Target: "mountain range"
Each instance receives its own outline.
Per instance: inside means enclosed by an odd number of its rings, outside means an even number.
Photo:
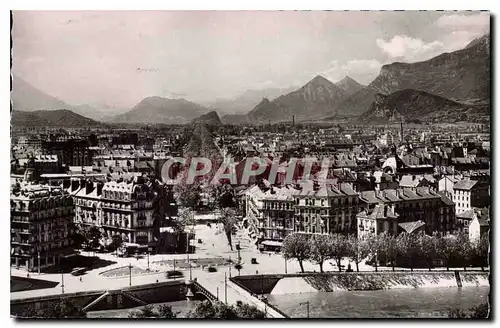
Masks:
[[[192,123],[198,123],[212,125],[221,125],[223,124],[216,111],[212,111],[210,112],[202,115],[192,120]]]
[[[114,118],[112,122],[121,123],[152,123],[175,124],[185,124],[201,115],[208,113],[210,109],[184,99],[172,99],[153,96],[145,98],[136,105],[129,111]]]
[[[67,109],[59,109],[55,110],[47,110],[27,111],[13,110],[11,113],[11,125],[18,127],[28,127],[45,126],[52,127],[71,128],[94,127],[102,127],[104,124],[75,113]]]
[[[426,110],[443,111],[452,107],[461,108],[460,103],[464,103],[464,107],[473,117],[476,110],[480,116],[484,114],[485,104],[489,103],[490,93],[490,35],[486,35],[474,40],[464,48],[450,53],[444,53],[428,60],[414,63],[394,63],[382,66],[380,73],[366,88],[349,77],[335,84],[320,76],[316,77],[298,90],[273,100],[263,99],[247,116],[250,122],[289,121],[294,114],[296,120],[313,119],[319,116],[331,118],[351,116],[358,117],[370,110],[377,113],[376,117],[381,118],[380,113],[388,113],[387,120],[394,119],[394,111],[381,110],[387,105],[396,106],[394,110],[405,105],[408,98],[421,103],[415,104],[414,108],[422,108],[427,105]],[[384,95],[389,95],[402,90],[407,90],[388,98],[386,102],[381,101]],[[436,100],[433,95],[438,96],[442,99],[453,101],[453,107],[450,102]],[[483,106],[467,106],[472,102],[480,102]],[[446,103],[445,109],[439,106]]]
[[[374,101],[376,94],[390,94],[399,90],[410,89],[426,92],[459,102],[475,100],[482,100],[489,101],[490,95],[490,45],[489,34],[473,41],[464,48],[450,53],[444,53],[425,61],[413,63],[394,63],[382,66],[380,73],[368,86],[360,90],[343,100],[337,107],[337,111],[350,115],[360,115],[366,112]]]
[[[296,120],[301,120],[325,116],[330,112],[335,110],[337,104],[343,99],[360,87],[359,83],[347,77],[336,85],[319,74],[299,89],[285,95],[279,97],[272,101],[265,98],[251,111],[247,115],[251,122],[268,122],[291,121],[293,114]]]
[[[457,102],[435,95],[426,92],[409,89],[405,89],[389,94],[391,95],[375,94],[375,100],[371,105],[368,111],[360,117],[360,121],[364,123],[383,123],[394,122],[398,123],[403,120],[409,122],[421,122],[423,121],[436,123],[441,122],[477,121],[480,116],[488,114],[488,106],[480,105],[469,105]]]
[[[297,89],[295,85],[293,87],[281,88],[269,88],[256,90],[252,89],[246,91],[232,99],[219,99],[213,102],[202,104],[208,107],[215,110],[224,115],[231,115],[246,114],[258,104],[264,97],[272,100],[282,95],[287,94]]]
[[[330,119],[350,117],[354,120],[369,122],[370,118],[376,121],[389,121],[405,118],[412,119],[420,114],[424,118],[432,119],[442,114],[453,120],[458,118],[453,111],[474,119],[487,114],[490,100],[490,38],[489,34],[472,41],[465,48],[449,53],[444,53],[428,60],[414,63],[394,63],[382,66],[379,74],[369,85],[364,86],[347,76],[336,84],[319,75],[299,88],[250,90],[231,100],[219,100],[205,106],[183,99],[172,99],[153,96],[145,98],[127,112],[110,117],[110,113],[96,109],[89,105],[70,105],[52,96],[48,95],[17,76],[13,76],[11,97],[13,111],[12,118],[13,124],[49,124],[57,126],[83,124],[93,126],[97,122],[87,117],[119,123],[148,123],[185,124],[197,120],[228,124],[251,123],[261,123],[287,121],[316,120],[326,117]]]

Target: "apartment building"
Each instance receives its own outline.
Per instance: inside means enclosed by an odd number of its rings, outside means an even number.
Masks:
[[[74,213],[73,199],[65,190],[35,183],[29,181],[13,187],[10,197],[11,217],[11,264],[19,268],[25,268],[29,271],[35,271],[59,264],[61,259],[73,253],[70,236],[70,231]]]
[[[427,187],[412,188],[390,189],[379,191],[364,191],[360,193],[361,207],[368,213],[372,213],[375,207],[380,204],[394,206],[394,210],[398,215],[398,223],[413,222],[422,221],[425,225],[425,229],[426,233],[431,234],[435,231],[454,231],[456,224],[454,209],[454,203],[443,193],[438,193]]]
[[[154,206],[158,198],[158,194],[153,185],[142,177],[136,176],[133,181],[123,182],[110,181],[103,184],[84,180],[72,181],[71,192],[75,200],[75,224],[100,227],[105,239],[110,239],[115,235],[120,235],[124,242],[147,244],[153,242],[158,232],[159,227],[156,220],[162,205]]]
[[[468,211],[475,207],[481,208],[489,205],[490,201],[489,190],[489,185],[486,183],[477,180],[465,179],[454,184],[453,189],[453,201],[456,203],[455,210],[457,214]]]

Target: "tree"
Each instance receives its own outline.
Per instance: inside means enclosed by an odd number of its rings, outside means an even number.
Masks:
[[[436,243],[435,239],[438,237],[426,235],[424,232],[420,232],[417,236],[417,241],[421,253],[425,258],[428,266],[428,270],[431,271],[432,265],[437,253],[436,247]]]
[[[309,238],[307,235],[296,233],[289,234],[284,240],[281,251],[285,259],[289,259],[294,258],[298,260],[302,272],[304,272],[303,261],[310,259],[311,255],[311,246]]]
[[[110,249],[113,250],[118,250],[123,244],[123,240],[121,235],[119,234],[115,234],[112,236],[112,240],[109,246]]]
[[[246,303],[243,303],[236,306],[236,311],[238,318],[245,319],[264,319],[265,317],[265,313],[257,308],[257,307],[250,305]]]
[[[413,270],[414,261],[418,255],[419,251],[419,244],[416,235],[404,232],[397,237],[397,241],[398,249],[401,255],[408,259],[409,265],[412,272]]]
[[[324,272],[323,269],[323,262],[329,259],[333,251],[332,246],[333,248],[333,242],[331,236],[327,235],[313,235],[311,239],[311,246],[310,259],[317,263],[320,268],[320,272]]]
[[[359,239],[354,235],[349,235],[348,237],[349,253],[348,258],[356,264],[356,269],[359,273],[359,263],[369,255],[370,248],[368,242],[364,240]]]
[[[378,257],[380,249],[380,244],[381,244],[377,235],[375,234],[369,234],[365,240],[369,249],[369,254],[370,254],[375,257],[374,259],[375,271],[378,272]]]
[[[73,242],[74,247],[77,248],[81,248],[87,241],[86,237],[82,228],[74,223],[75,222],[71,222],[69,227],[70,233],[70,237]]]
[[[190,209],[188,208],[179,213],[179,215],[174,229],[178,232],[184,232],[186,227],[187,226],[191,226],[195,224],[194,216],[194,212]]]
[[[349,255],[349,245],[347,239],[344,235],[340,234],[335,234],[331,236],[332,240],[332,252],[330,256],[336,261],[339,272],[343,271],[342,270],[341,265],[341,260]]]
[[[189,208],[193,209],[198,207],[201,199],[200,194],[200,183],[195,181],[193,184],[187,184],[184,180],[174,186],[174,194],[176,203],[183,207]]]
[[[469,240],[468,235],[467,235],[463,233],[459,233],[456,238],[457,238],[457,252],[463,262],[462,262],[464,270],[465,271],[466,271],[467,264],[468,265],[473,253],[473,248]]]
[[[221,211],[221,215],[220,220],[223,225],[224,231],[226,235],[231,251],[233,250],[232,241],[232,236],[234,232],[235,234],[237,230],[236,225],[237,221],[236,216],[236,211],[232,208],[226,208]]]
[[[265,318],[265,313],[260,310],[256,307],[245,303],[240,304],[236,306],[224,304],[225,303],[219,302],[212,303],[209,301],[204,301],[197,304],[196,308],[190,311],[187,315],[188,318],[217,319],[256,319]]]
[[[378,236],[377,244],[377,248],[381,254],[385,256],[386,262],[386,266],[389,261],[391,263],[392,271],[395,271],[395,267],[397,259],[399,252],[397,238],[393,235],[391,235],[385,232]]]
[[[82,235],[85,241],[86,249],[95,249],[99,247],[102,234],[100,230],[95,226],[90,226],[92,227],[87,227],[82,229]]]
[[[32,317],[41,318],[86,318],[86,313],[72,301],[66,298],[63,298],[58,301],[54,302],[49,302],[48,304],[37,310],[33,309],[23,312],[19,317],[30,318],[34,318]]]
[[[480,305],[472,307],[465,311],[461,309],[454,308],[449,310],[448,315],[449,318],[472,319],[484,319],[489,317],[489,307],[488,303],[481,303]]]
[[[474,248],[475,252],[478,257],[481,264],[481,268],[483,272],[485,267],[483,266],[488,265],[489,247],[489,234],[485,233],[481,237],[477,243]]]
[[[146,305],[139,310],[129,313],[129,318],[154,318],[169,319],[176,318],[178,313],[174,313],[171,306],[167,305],[161,305],[155,308],[151,305]]]
[[[443,260],[448,272],[449,270],[449,265],[450,259],[456,257],[458,250],[457,240],[455,236],[441,236],[435,235],[436,250],[437,256]]]

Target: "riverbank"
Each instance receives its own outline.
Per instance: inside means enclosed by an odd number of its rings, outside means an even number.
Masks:
[[[488,279],[489,273],[481,272],[430,272],[424,273],[420,272],[407,273],[409,272],[392,272],[374,273],[319,274],[300,277],[284,277],[278,282],[271,292],[271,294],[280,294],[303,293],[319,291],[324,292],[328,292],[341,290],[348,291],[362,291],[392,289],[419,288],[462,287],[488,287],[489,283]]]
[[[233,281],[247,290],[256,294],[274,294],[278,295],[289,294],[319,292],[346,291],[362,291],[396,289],[425,288],[436,288],[445,287],[449,288],[468,287],[489,287],[489,272],[484,272],[433,271],[429,272],[380,272],[320,273],[277,275],[257,275],[233,277]]]

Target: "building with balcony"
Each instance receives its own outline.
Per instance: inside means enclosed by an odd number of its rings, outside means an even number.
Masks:
[[[136,176],[132,181],[124,182],[109,181],[103,184],[84,180],[72,181],[71,192],[75,200],[75,223],[85,226],[98,226],[106,239],[110,240],[114,235],[120,235],[124,242],[146,245],[153,242],[159,233],[159,217],[163,204],[158,203],[158,193],[152,183],[142,177]]]
[[[294,196],[301,191],[289,186],[281,188],[272,188],[266,193],[262,199],[262,213],[259,226],[260,238],[264,246],[269,241],[279,242],[283,241],[285,237],[295,229],[294,221],[295,207],[295,201]],[[270,246],[276,244],[271,243]]]
[[[44,185],[35,184],[30,182],[24,182],[13,188],[10,196],[11,218],[11,264],[19,268],[25,268],[29,271],[35,271],[53,266],[60,263],[61,258],[74,254],[70,237],[70,229],[74,214],[73,200],[65,190]]]
[[[456,223],[454,209],[454,203],[443,193],[438,193],[427,187],[390,189],[379,191],[365,191],[360,193],[361,207],[368,213],[372,213],[377,205],[382,204],[393,206],[395,211],[398,215],[398,224],[402,223],[422,221],[425,225],[425,232],[431,235],[434,231],[449,232],[456,230]]]
[[[300,192],[294,196],[295,200],[295,231],[298,232],[326,234],[341,233],[347,234],[356,232],[356,215],[358,211],[359,202],[358,193],[354,191],[352,185],[347,183],[342,183],[335,186],[323,185],[304,186]]]

